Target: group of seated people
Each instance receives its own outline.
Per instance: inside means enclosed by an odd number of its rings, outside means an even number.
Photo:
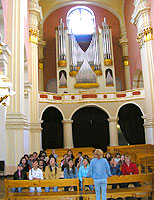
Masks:
[[[82,186],[83,177],[90,177],[90,174],[88,174],[89,164],[90,164],[90,160],[94,158],[94,157],[90,159],[88,155],[86,155],[82,156],[82,152],[78,152],[78,156],[75,160],[72,150],[68,150],[67,154],[64,155],[59,167],[56,161],[58,157],[55,153],[55,151],[54,149],[48,159],[46,152],[42,150],[41,150],[39,154],[39,155],[35,152],[29,156],[27,154],[22,157],[17,167],[17,170],[14,174],[14,180],[27,180],[25,179],[34,180],[41,179],[43,180],[44,178],[49,180],[54,179],[59,179],[60,177],[60,171],[64,171],[64,179],[79,178],[81,191],[83,189]],[[138,174],[139,172],[137,167],[135,163],[131,162],[131,157],[126,155],[120,155],[118,152],[115,157],[115,159],[108,151],[105,155],[106,160],[107,159],[110,169],[112,176],[116,175],[120,176],[121,175],[125,175]],[[34,192],[36,188],[37,193],[38,192],[42,192],[42,188],[38,187],[30,187],[29,190],[30,192]],[[75,187],[65,187],[64,189],[65,191],[72,190],[77,190],[77,188]],[[12,192],[19,191],[17,192],[22,192],[22,188],[12,188]],[[119,187],[128,187],[129,184],[125,183],[121,183],[123,184],[119,184]],[[49,192],[51,188],[49,187],[45,187],[45,192]],[[137,182],[132,184],[136,187],[137,187],[141,185]],[[111,189],[113,189],[117,188],[117,184],[113,184]],[[88,185],[88,189],[92,190],[94,189],[92,185]],[[55,188],[52,188],[54,192],[58,191],[58,187],[53,187]],[[43,177],[43,172],[45,173],[45,177]],[[26,172],[29,172],[28,177]]]

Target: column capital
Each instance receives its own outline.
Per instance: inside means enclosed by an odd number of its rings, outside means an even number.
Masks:
[[[107,119],[109,122],[116,122],[120,119],[116,117],[115,117],[111,117]]]
[[[154,118],[146,118],[146,116],[141,117],[144,119],[144,124],[143,124],[145,128],[150,128],[148,127],[154,128]]]
[[[68,123],[72,124],[73,122],[73,120],[66,119],[62,120],[63,125],[64,124],[68,124]]]

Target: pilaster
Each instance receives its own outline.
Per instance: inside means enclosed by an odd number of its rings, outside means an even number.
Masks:
[[[135,8],[134,13],[133,13],[131,22],[135,25],[136,25],[138,33],[137,38],[137,40],[140,45],[141,59],[142,65],[143,79],[144,81],[145,99],[146,115],[144,127],[145,127],[146,139],[146,143],[154,144],[154,93],[153,95],[154,87],[154,58],[154,52],[153,31],[153,27],[151,26],[150,15],[151,6],[149,2],[146,0],[134,0],[134,4]]]
[[[39,114],[38,95],[38,51],[39,35],[39,31],[38,29],[40,21],[42,17],[41,7],[39,6],[38,1],[39,0],[30,0],[29,3],[29,32],[30,52],[30,57],[31,62],[30,73],[30,79],[32,87],[31,86],[30,95],[30,142],[30,146],[31,152],[34,151],[39,151],[41,147],[40,142],[41,144],[41,124],[39,121]]]

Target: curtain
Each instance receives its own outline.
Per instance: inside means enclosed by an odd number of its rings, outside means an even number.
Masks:
[[[145,137],[144,128],[143,123],[144,125],[144,119],[143,121],[142,115],[143,115],[140,109],[140,108],[133,104],[126,104],[128,105],[124,105],[119,111],[119,122],[118,122],[120,126],[121,130],[125,137],[128,143],[132,145],[137,144],[145,144]]]
[[[106,149],[109,144],[109,129],[108,116],[105,112],[98,108],[94,107],[87,107],[80,109],[74,114],[72,118],[73,122],[72,128],[73,130],[73,137],[74,147],[91,147],[100,148],[104,151],[106,151]]]
[[[42,116],[43,123],[41,124],[42,128],[42,146],[44,150],[54,148],[63,148],[63,125],[61,121],[63,120],[62,114],[61,114],[59,110],[53,107],[48,107],[44,112]]]

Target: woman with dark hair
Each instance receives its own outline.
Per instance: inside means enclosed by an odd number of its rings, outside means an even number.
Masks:
[[[70,158],[74,159],[74,157],[73,153],[71,149],[69,149],[67,153]]]
[[[28,162],[25,157],[22,157],[20,161],[20,164],[24,165],[23,166],[23,171],[29,172],[29,166]]]
[[[110,152],[106,152],[105,157],[109,163],[109,161],[111,156],[111,153]]]
[[[67,154],[64,159],[64,161],[61,167],[61,168],[63,172],[65,168],[68,164],[68,161],[70,158]]]
[[[71,159],[70,157],[68,160],[68,165],[65,167],[64,172],[64,179],[68,179],[77,178],[78,177],[78,173],[77,169],[74,164],[73,161],[72,157]],[[64,190],[67,191],[68,191],[69,187],[65,187]],[[76,185],[74,188],[74,191],[78,190],[77,189]]]
[[[102,200],[106,200],[106,196],[107,182],[107,178],[112,175],[111,174],[109,165],[108,161],[104,158],[103,157],[103,153],[101,149],[96,149],[94,154],[95,158],[91,161],[88,172],[87,177],[91,177],[95,180],[94,181],[96,196],[96,200],[100,200],[100,188],[102,192]]]
[[[60,171],[58,167],[56,165],[56,161],[55,157],[51,157],[49,163],[49,164],[45,169],[45,178],[49,180],[55,179],[59,179],[59,175]],[[45,187],[45,192],[49,192],[50,191],[50,187]],[[58,191],[58,187],[53,187],[53,192],[57,192]]]

